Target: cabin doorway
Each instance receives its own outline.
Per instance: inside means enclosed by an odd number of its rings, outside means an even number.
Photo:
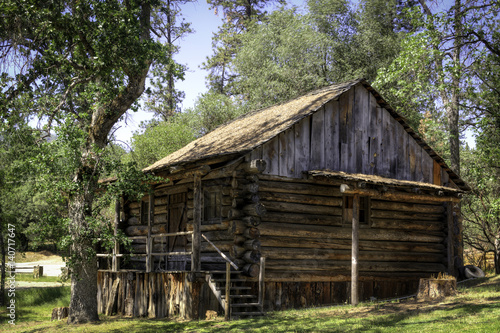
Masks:
[[[164,229],[166,233],[176,233],[186,231],[187,223],[187,190],[180,191],[173,189],[163,197],[163,203],[166,207],[167,219]],[[188,264],[191,259],[190,255],[176,254],[160,256],[155,258],[154,266],[156,271],[184,271],[189,269]],[[155,239],[155,243],[152,248],[156,248],[162,253],[181,253],[189,251],[188,246],[188,240],[186,235],[176,235],[178,236],[160,237]]]

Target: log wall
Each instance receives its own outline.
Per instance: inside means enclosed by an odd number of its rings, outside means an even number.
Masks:
[[[265,285],[265,298],[264,307],[265,311],[276,311],[294,308],[300,308],[350,303],[350,299],[351,283],[347,281],[337,281],[333,282],[329,281],[319,282],[267,282]],[[377,300],[408,296],[417,292],[418,286],[418,279],[409,279],[399,278],[398,280],[390,279],[380,279],[376,281],[359,281],[359,296],[361,301]]]
[[[263,175],[259,181],[259,195],[267,213],[259,226],[262,255],[266,257],[266,280],[284,282],[329,281],[350,281],[352,229],[349,223],[342,222],[342,198],[338,187],[317,184],[304,180],[289,180]],[[447,224],[445,204],[429,202],[398,202],[370,199],[369,223],[361,224],[359,234],[359,268],[360,276],[366,278],[390,278],[396,276],[406,278],[416,278],[434,273],[447,271]]]
[[[373,95],[360,84],[344,94],[337,100],[331,101],[312,115],[305,118],[283,133],[252,151],[251,159],[263,159],[268,164],[264,174],[301,178],[303,171],[323,169],[382,176],[397,179],[424,182],[447,186],[450,181],[448,175],[415,140],[407,133],[402,125],[384,108],[379,105]]]

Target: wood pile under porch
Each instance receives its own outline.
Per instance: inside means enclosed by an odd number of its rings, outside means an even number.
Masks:
[[[222,309],[206,282],[205,273],[177,272],[143,272],[121,271],[117,272],[100,270],[98,274],[98,292],[97,296],[98,304],[98,313],[131,317],[165,318],[178,317],[185,319],[203,319],[207,310],[212,310],[222,314]]]

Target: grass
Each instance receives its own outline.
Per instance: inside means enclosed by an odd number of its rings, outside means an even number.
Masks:
[[[459,294],[441,301],[427,302],[417,302],[413,300],[397,302],[373,303],[365,303],[356,307],[342,306],[273,312],[262,318],[238,320],[226,322],[219,318],[212,321],[184,321],[176,319],[131,319],[101,316],[101,321],[97,323],[68,326],[65,322],[49,322],[52,308],[69,304],[69,287],[64,287],[22,291],[15,295],[19,302],[17,326],[13,327],[5,323],[0,324],[0,331],[29,332],[191,332],[368,332],[500,332],[500,276],[469,281],[459,286]],[[6,314],[4,310],[0,314],[2,320],[6,318]]]

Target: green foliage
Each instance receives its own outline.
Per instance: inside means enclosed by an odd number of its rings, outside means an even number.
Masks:
[[[179,115],[177,115],[167,121],[160,122],[155,120],[147,123],[142,123],[139,131],[135,132],[131,140],[131,151],[124,160],[131,160],[135,162],[140,169],[144,168],[163,158],[173,152],[181,148],[196,138],[191,127],[187,124],[179,121]]]
[[[185,96],[184,92],[180,91],[175,88],[175,84],[176,78],[183,80],[186,67],[182,65],[171,62],[166,65],[160,62],[154,62],[150,74],[149,88],[146,90],[144,106],[145,110],[151,112],[165,120],[180,110],[179,104]],[[171,57],[179,52],[179,46],[175,44],[179,40],[188,34],[194,32],[191,27],[182,17],[181,5],[191,2],[191,0],[170,0],[162,7],[157,9],[159,12],[153,15],[158,31],[164,31],[166,39],[166,45],[169,49],[169,56]],[[165,17],[159,14],[164,12]]]
[[[396,110],[406,117],[413,128],[417,128],[423,114],[427,113],[436,119],[438,113],[435,102],[439,93],[434,78],[432,70],[432,65],[437,52],[427,47],[428,42],[426,36],[421,34],[411,36],[407,36],[401,43],[402,50],[397,58],[386,68],[381,68],[374,83],[374,87],[380,91]]]
[[[247,31],[240,35],[241,44],[232,62],[231,71],[236,73],[231,92],[250,109],[271,105],[299,95],[322,86],[355,78],[364,77],[370,80],[374,79],[377,67],[390,64],[399,51],[399,42],[403,34],[399,30],[403,19],[396,2],[376,1],[363,1],[358,9],[346,1],[340,0],[308,1],[310,15],[300,15],[294,10],[280,9],[267,16],[260,24],[250,25]],[[379,46],[385,43],[386,47]]]
[[[235,1],[223,0],[208,0],[211,10],[213,8],[217,14],[220,7],[224,16],[224,22],[212,39],[213,56],[208,57],[202,68],[209,71],[207,79],[210,89],[218,93],[225,94],[231,94],[233,82],[237,74],[231,70],[231,64],[241,45],[241,34],[254,22],[259,22],[265,15],[264,7],[277,1],[275,0],[263,0],[249,1],[239,0]],[[278,0],[279,4],[286,2]]]
[[[239,73],[235,89],[242,97],[250,109],[254,109],[278,103],[330,83],[331,65],[328,61],[331,48],[327,36],[315,30],[308,18],[297,14],[294,10],[283,10],[271,13],[262,24],[254,25],[242,37],[242,46],[233,61],[235,72]]]
[[[220,125],[225,123],[248,111],[248,109],[243,106],[232,98],[225,95],[212,91],[206,93],[201,95],[196,101],[194,107],[179,115],[179,121],[188,125],[192,130],[195,136],[198,137],[203,135],[211,131]]]
[[[463,215],[464,237],[464,241],[467,246],[480,251],[484,253],[491,252],[495,253],[495,272],[500,275],[500,268],[498,260],[500,253],[500,168],[498,168],[498,163],[495,167],[490,166],[490,160],[488,152],[483,151],[479,148],[474,150],[470,149],[466,149],[462,155],[464,159],[464,166],[462,170],[463,176],[474,191],[464,199],[462,209]]]

